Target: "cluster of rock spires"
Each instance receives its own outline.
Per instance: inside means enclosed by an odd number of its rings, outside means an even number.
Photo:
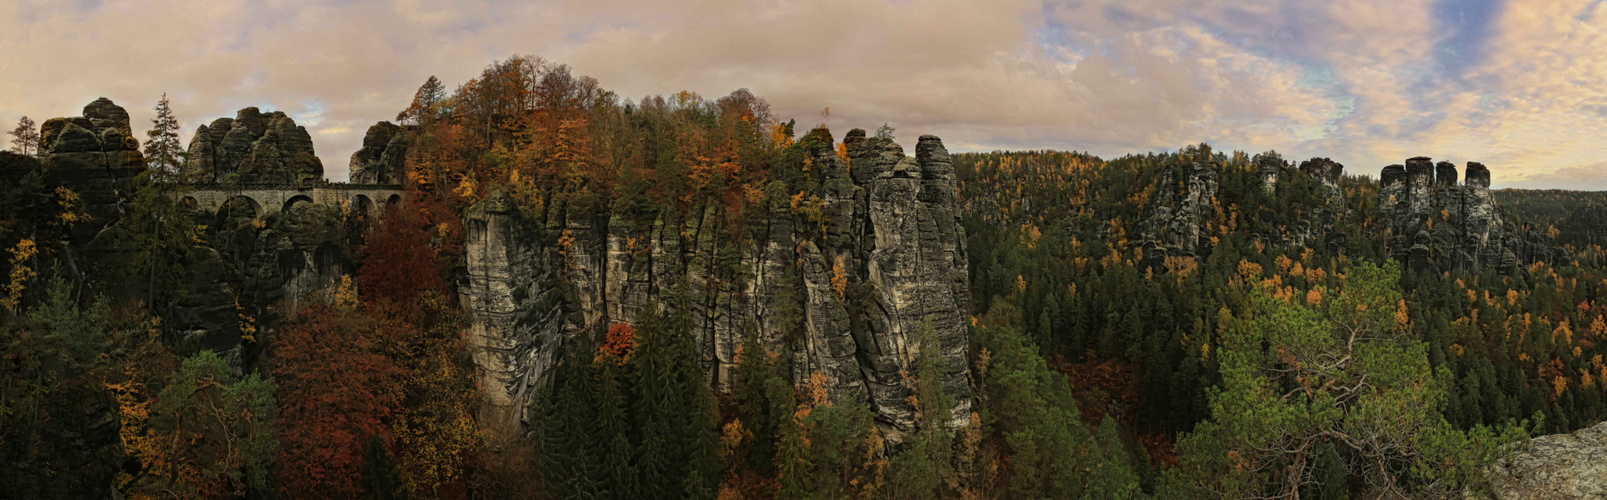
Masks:
[[[567,345],[581,335],[598,336],[613,324],[632,323],[649,304],[688,306],[710,383],[729,388],[741,338],[751,330],[770,351],[791,350],[796,380],[823,375],[831,398],[868,401],[893,440],[914,424],[908,379],[924,328],[930,328],[945,365],[944,389],[956,397],[948,425],[959,428],[969,416],[967,257],[954,169],[939,138],[922,135],[911,158],[896,143],[855,129],[842,139],[848,162],[838,157],[828,131],[816,130],[803,139],[817,173],[819,218],[798,212],[778,180],[767,207],[735,225],[718,206],[702,206],[681,214],[558,199],[536,213],[521,211],[507,194],[494,194],[466,212],[465,266],[459,285],[469,317],[469,336],[489,404],[481,414],[483,426],[510,435],[518,433],[533,395],[542,389]],[[353,270],[340,214],[322,205],[300,204],[251,230],[231,208],[214,215],[213,228],[238,227],[195,268],[179,317],[165,318],[189,330],[208,349],[238,352],[236,297],[253,293],[264,303],[306,295]],[[1383,169],[1379,194],[1392,254],[1418,270],[1511,270],[1533,261],[1563,263],[1563,251],[1505,219],[1489,193],[1489,169],[1470,162],[1460,185],[1455,165],[1419,157]],[[46,173],[48,184],[68,186],[79,193],[92,220],[76,228],[67,250],[107,292],[127,286],[131,237],[118,223],[133,180],[145,167],[125,110],[103,97],[85,106],[82,116],[47,120],[42,126],[39,159],[0,154],[0,180],[30,169]],[[201,182],[290,183],[322,178],[322,168],[307,133],[285,114],[249,108],[200,128],[191,142],[189,167],[202,174]],[[1574,434],[1536,438],[1534,447],[1491,469],[1495,487],[1511,498],[1603,495],[1601,462],[1607,423]],[[1138,226],[1147,258],[1203,253],[1220,174],[1208,166],[1193,164],[1166,170]],[[411,131],[383,121],[370,129],[351,161],[353,183],[400,183]],[[1328,198],[1284,236],[1265,235],[1279,244],[1308,244],[1315,237],[1335,246],[1331,224],[1345,209],[1339,183],[1344,166],[1323,157],[1300,162],[1299,172],[1320,182]],[[1294,169],[1273,154],[1254,159],[1270,192]],[[748,244],[733,244],[737,232],[746,232]]]
[[[366,132],[361,149],[353,153],[349,165],[349,182],[360,184],[401,184],[405,179],[405,167],[406,153],[412,142],[412,134],[408,127],[399,126],[386,121],[381,121],[370,127]]]
[[[1405,165],[1391,165],[1384,168],[1380,175],[1379,206],[1388,216],[1388,247],[1395,258],[1405,261],[1413,270],[1512,271],[1522,265],[1539,262],[1562,265],[1567,263],[1567,254],[1541,235],[1507,221],[1490,193],[1490,172],[1484,165],[1474,162],[1467,163],[1464,183],[1458,184],[1457,168],[1449,162],[1433,163],[1429,157],[1415,157],[1407,160]]]
[[[1137,227],[1140,235],[1146,266],[1159,267],[1167,256],[1197,257],[1209,243],[1204,235],[1204,230],[1214,214],[1213,204],[1219,184],[1219,175],[1215,169],[1197,162],[1192,162],[1182,168],[1165,170]]]
[[[222,183],[226,182],[286,184],[323,180],[323,165],[314,152],[312,140],[305,128],[295,124],[293,119],[281,111],[262,113],[257,107],[248,107],[238,111],[235,118],[220,118],[198,128],[189,145],[186,168],[198,183]]]
[[[1175,168],[1165,169],[1136,226],[1146,266],[1158,268],[1167,256],[1200,257],[1207,252],[1210,243],[1205,231],[1215,215],[1215,203],[1220,181],[1220,173],[1210,166],[1195,162]],[[1345,211],[1343,195],[1338,183],[1343,174],[1343,165],[1328,158],[1313,158],[1300,163],[1298,171],[1319,182],[1323,203],[1310,208],[1304,215],[1283,233],[1253,235],[1258,239],[1277,245],[1297,247],[1306,246],[1318,241],[1332,249],[1342,246],[1345,235],[1331,230],[1338,216]],[[1263,189],[1274,194],[1293,172],[1293,166],[1274,152],[1255,156],[1251,162],[1261,176]]]
[[[969,418],[970,398],[966,356],[968,324],[967,258],[955,174],[947,152],[937,137],[921,136],[912,159],[894,142],[853,130],[844,139],[847,165],[835,153],[829,132],[820,128],[803,138],[818,175],[821,218],[801,216],[789,202],[783,183],[772,184],[769,206],[734,228],[718,206],[703,206],[682,215],[557,201],[538,213],[521,212],[507,195],[494,194],[467,212],[466,277],[460,288],[470,313],[470,340],[488,400],[481,424],[505,433],[517,432],[534,393],[541,390],[564,349],[579,335],[598,335],[615,323],[630,323],[650,304],[674,305],[677,290],[690,292],[689,306],[702,359],[712,383],[728,388],[743,333],[752,330],[772,353],[792,348],[795,380],[805,381],[820,373],[832,398],[867,401],[893,440],[914,424],[908,380],[923,328],[930,328],[945,365],[943,386],[957,401],[948,425],[957,428]],[[746,230],[749,243],[733,244],[731,234]],[[802,318],[802,325],[786,325],[787,315]]]
[[[1445,270],[1519,272],[1521,266],[1537,262],[1567,265],[1567,252],[1536,230],[1509,222],[1489,190],[1490,172],[1483,164],[1468,162],[1464,182],[1459,185],[1457,167],[1447,162],[1433,163],[1429,157],[1414,157],[1403,165],[1392,165],[1382,169],[1378,197],[1389,254],[1419,272]],[[1181,168],[1165,170],[1137,226],[1147,265],[1156,266],[1167,256],[1200,256],[1208,244],[1202,232],[1213,216],[1212,204],[1218,188],[1219,172],[1196,162]],[[1280,234],[1258,234],[1253,237],[1273,245],[1297,247],[1320,244],[1335,252],[1344,247],[1345,234],[1331,230],[1336,219],[1348,210],[1339,183],[1344,166],[1327,158],[1314,158],[1299,163],[1299,173],[1319,181],[1324,202],[1304,209],[1301,218]],[[1293,166],[1272,153],[1252,159],[1268,193],[1275,193],[1287,182]]]

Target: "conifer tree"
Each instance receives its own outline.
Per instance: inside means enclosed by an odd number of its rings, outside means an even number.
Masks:
[[[432,74],[416,92],[413,100],[408,108],[398,114],[395,120],[407,125],[417,125],[426,126],[433,122],[438,110],[438,106],[446,98],[444,85]]]
[[[943,368],[939,345],[929,318],[921,324],[917,337],[918,347],[913,380],[913,399],[917,426],[912,438],[905,444],[906,448],[894,457],[890,467],[893,474],[888,482],[894,498],[933,498],[939,496],[944,478],[953,477],[953,456],[948,426],[953,417],[953,399],[942,387]]]
[[[748,464],[763,475],[773,472],[777,446],[785,420],[791,419],[796,402],[791,386],[781,374],[781,367],[777,365],[777,360],[759,342],[756,334],[750,331],[744,338],[735,376],[734,395],[737,401],[738,418],[753,438],[744,441]]]
[[[382,438],[377,435],[370,435],[364,450],[364,461],[359,486],[364,490],[363,500],[405,500],[409,498],[406,493],[405,485],[396,467],[395,462]]]
[[[27,116],[22,116],[17,126],[8,133],[13,137],[10,151],[19,155],[32,156],[38,155],[40,135],[36,127],[36,123]]]
[[[587,498],[597,493],[603,450],[597,448],[597,395],[589,361],[579,354],[589,352],[581,346],[563,360],[563,368],[538,414],[541,461],[549,493],[560,498]]]
[[[721,469],[717,429],[718,422],[713,395],[705,379],[691,330],[691,323],[684,291],[675,293],[677,306],[667,318],[650,304],[638,319],[638,341],[630,361],[636,393],[635,410],[638,432],[643,442],[638,461],[638,476],[644,491],[681,492],[679,496],[712,497],[713,486]],[[687,477],[695,477],[696,481],[688,482]]]
[[[180,170],[185,154],[180,141],[179,134],[180,126],[172,111],[168,97],[164,92],[155,109],[157,116],[151,120],[152,128],[148,131],[143,153],[149,169],[164,173],[164,180],[171,181],[173,176],[181,176]]]

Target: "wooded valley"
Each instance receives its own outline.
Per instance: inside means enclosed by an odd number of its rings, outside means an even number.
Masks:
[[[100,98],[76,116],[20,124],[0,162],[0,498],[1457,498],[1535,488],[1503,465],[1533,437],[1575,432],[1607,420],[1607,306],[1606,199],[1597,192],[1490,190],[1490,167],[1413,158],[1385,167],[1214,149],[1206,144],[1108,159],[1070,151],[950,152],[939,137],[872,124],[842,132],[780,116],[746,88],[715,99],[688,92],[628,99],[554,61],[516,55],[453,87],[431,76],[394,120],[373,125],[349,161],[351,183],[328,182],[307,130],[285,113],[248,108],[197,127],[187,143],[164,95],[148,131],[136,131],[122,105]]]

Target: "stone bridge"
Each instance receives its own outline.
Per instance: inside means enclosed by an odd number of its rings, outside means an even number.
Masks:
[[[197,184],[181,201],[197,210],[214,212],[232,200],[241,199],[250,205],[259,220],[273,213],[283,213],[298,203],[312,203],[328,205],[378,217],[387,205],[400,202],[404,193],[401,185],[332,183],[325,182],[308,184]]]

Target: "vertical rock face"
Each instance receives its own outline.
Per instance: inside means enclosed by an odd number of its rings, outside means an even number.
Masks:
[[[385,121],[381,121],[370,127],[365,135],[362,148],[353,153],[349,164],[350,182],[361,184],[400,184],[405,177],[405,159],[407,150],[411,143],[411,136],[405,128]]]
[[[946,425],[958,428],[970,417],[969,373],[966,366],[968,293],[964,229],[958,224],[957,180],[946,150],[937,137],[921,136],[912,159],[890,140],[852,131],[845,137],[846,163],[837,155],[828,132],[820,129],[803,138],[817,172],[820,219],[794,213],[782,183],[775,182],[767,206],[732,222],[718,206],[695,207],[683,213],[647,211],[576,201],[555,201],[539,213],[522,213],[507,195],[493,194],[466,214],[466,280],[460,285],[471,318],[469,336],[488,398],[481,419],[506,436],[517,431],[530,401],[549,377],[565,346],[581,335],[600,336],[612,323],[633,323],[643,306],[688,307],[710,383],[728,390],[742,335],[752,330],[770,351],[791,351],[795,380],[802,381],[817,373],[825,378],[832,398],[866,401],[893,434],[914,426],[908,379],[922,338],[930,338],[945,362],[944,386],[958,401]],[[790,331],[788,317],[802,321],[797,330]]]
[[[1159,266],[1167,256],[1191,257],[1200,255],[1201,250],[1210,243],[1202,241],[1203,229],[1214,214],[1213,203],[1219,183],[1219,174],[1207,165],[1192,163],[1183,168],[1166,170],[1157,185],[1156,191],[1146,205],[1146,212],[1137,226],[1144,245],[1144,258],[1147,266]],[[1276,188],[1276,172],[1272,181],[1265,185]],[[1181,182],[1176,178],[1179,174],[1183,177]]]
[[[1407,178],[1406,199],[1411,213],[1426,213],[1431,205],[1432,197],[1434,190],[1434,172],[1431,158],[1426,157],[1414,157],[1406,161]]]
[[[322,164],[314,152],[310,134],[282,111],[263,113],[253,106],[239,111],[234,119],[221,118],[198,128],[190,143],[186,167],[197,183],[233,182],[286,184],[320,180],[324,177]]]
[[[101,98],[83,107],[83,116],[48,119],[41,128],[41,144],[38,160],[16,156],[18,170],[7,169],[6,175],[37,167],[44,173],[46,186],[62,186],[79,194],[91,219],[74,225],[65,257],[72,261],[71,268],[81,272],[93,292],[114,300],[149,296],[149,280],[129,273],[137,249],[134,232],[125,226],[122,212],[134,190],[133,180],[147,168],[137,142],[132,136],[127,111],[105,98]],[[223,351],[229,348],[228,342],[209,342],[223,337],[222,331],[237,324],[232,297],[222,285],[224,270],[215,253],[208,252],[196,258],[186,277],[182,298],[162,320],[198,338],[207,346]]]
[[[1566,265],[1566,255],[1539,232],[1512,224],[1503,217],[1489,189],[1489,171],[1481,164],[1468,162],[1464,184],[1456,185],[1457,173],[1454,165],[1444,161],[1435,166],[1426,156],[1409,159],[1405,168],[1393,164],[1383,170],[1378,202],[1386,215],[1389,234],[1388,246],[1394,256],[1417,270],[1495,270],[1514,273],[1520,265],[1536,262]]]
[[[1500,499],[1594,499],[1607,498],[1607,457],[1607,422],[1567,434],[1548,435],[1534,438],[1528,447],[1515,451],[1509,459],[1498,461],[1486,468],[1492,487]]]
[[[1270,152],[1255,156],[1254,162],[1258,167],[1263,179],[1264,185],[1264,189],[1269,193],[1276,192],[1280,171],[1286,165],[1281,157],[1275,153]]]
[[[1483,164],[1475,162],[1468,162],[1465,175],[1466,183],[1469,187],[1480,187],[1488,189],[1490,184],[1490,172]]]
[[[1457,185],[1458,175],[1455,167],[1452,163],[1443,161],[1435,164],[1435,171],[1436,187],[1444,187]]]
[[[83,107],[83,116],[47,120],[41,126],[40,134],[39,157],[46,167],[47,183],[68,186],[82,197],[87,211],[93,218],[92,224],[81,224],[75,232],[75,239],[80,242],[88,241],[95,231],[116,221],[118,217],[117,203],[120,197],[131,194],[131,180],[144,170],[145,166],[138,142],[130,133],[129,117],[125,110],[106,98],[100,98]]]

